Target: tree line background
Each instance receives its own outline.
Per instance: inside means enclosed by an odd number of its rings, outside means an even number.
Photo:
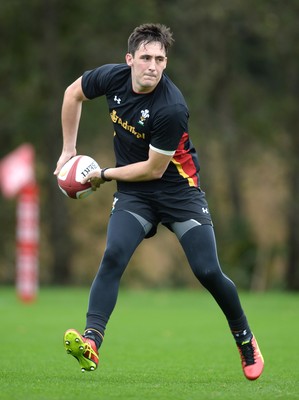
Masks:
[[[206,192],[213,218],[222,268],[242,288],[256,290],[278,289],[299,290],[299,284],[299,114],[298,110],[299,90],[299,1],[290,0],[286,3],[274,0],[228,1],[214,0],[114,0],[1,0],[0,5],[1,94],[0,99],[0,159],[24,142],[33,144],[36,152],[36,172],[41,194],[40,281],[45,284],[89,284],[97,270],[105,244],[105,236],[115,183],[107,183],[97,192],[85,200],[77,201],[65,198],[59,190],[53,172],[62,147],[60,113],[65,88],[86,70],[107,63],[123,62],[127,47],[127,38],[136,25],[146,22],[159,22],[168,25],[174,33],[175,43],[170,52],[167,72],[184,94],[190,109],[190,135],[199,153],[201,164],[201,185]],[[158,235],[142,243],[133,257],[124,277],[123,284],[133,286],[164,286],[173,287],[198,285],[190,271],[182,251],[173,234],[159,226]],[[84,104],[77,149],[79,154],[88,154],[104,166],[113,166],[112,128],[104,98]],[[0,283],[13,283],[15,274],[15,218],[16,199],[8,200],[0,196]]]

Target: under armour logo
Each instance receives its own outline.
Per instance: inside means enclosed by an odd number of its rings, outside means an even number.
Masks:
[[[118,98],[115,94],[114,98],[114,102],[115,101],[118,103],[116,104],[120,104],[121,100],[122,99]]]
[[[206,208],[202,207],[202,212],[205,213],[209,214],[208,208]]]

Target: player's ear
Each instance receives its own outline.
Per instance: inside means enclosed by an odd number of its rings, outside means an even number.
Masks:
[[[127,65],[130,66],[132,66],[133,62],[133,55],[131,53],[127,53],[125,57]]]
[[[166,69],[167,65],[167,60],[168,60],[166,56],[165,58],[165,64],[164,69]]]

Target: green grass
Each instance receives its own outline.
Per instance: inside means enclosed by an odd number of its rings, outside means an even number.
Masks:
[[[21,304],[16,298],[14,289],[2,287],[0,293],[1,331],[0,380],[0,399],[17,400],[69,399],[74,400],[110,400],[114,399],[137,400],[250,399],[299,399],[298,333],[299,329],[298,306],[299,296],[294,294],[271,293],[263,294],[241,294],[242,302],[252,327],[257,337],[265,359],[265,372],[259,380],[251,382],[244,378],[241,370],[239,356],[223,316],[210,295],[203,291],[120,291],[118,303],[107,328],[105,340],[100,353],[100,366],[96,372],[82,374],[75,359],[65,353],[62,343],[63,331],[72,327],[83,330],[89,290],[67,288],[41,289],[37,302],[29,305]]]

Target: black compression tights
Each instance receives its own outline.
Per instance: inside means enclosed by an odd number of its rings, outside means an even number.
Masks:
[[[110,218],[107,233],[107,245],[101,262],[100,267],[91,287],[87,317],[86,327],[95,329],[99,331],[103,334],[107,323],[116,303],[118,294],[120,280],[131,257],[137,247],[144,238],[145,234],[143,227],[137,219],[129,213],[124,211],[116,211]]]
[[[237,290],[234,283],[223,273],[219,264],[213,227],[209,225],[201,225],[193,228],[184,234],[180,241],[193,272],[202,285],[211,293],[222,310],[228,320],[238,320],[243,314]]]
[[[134,216],[127,212],[118,211],[111,216],[109,223],[107,234],[107,246],[98,272],[93,282],[90,293],[86,327],[95,329],[104,334],[106,325],[117,301],[120,280],[131,257],[137,247],[144,238],[145,234],[142,225]],[[234,284],[229,278],[225,276],[221,270],[218,260],[213,228],[211,225],[200,225],[192,228],[181,237],[180,241],[191,267],[196,277],[201,283],[213,296],[228,320],[238,320],[243,314],[236,288]]]

